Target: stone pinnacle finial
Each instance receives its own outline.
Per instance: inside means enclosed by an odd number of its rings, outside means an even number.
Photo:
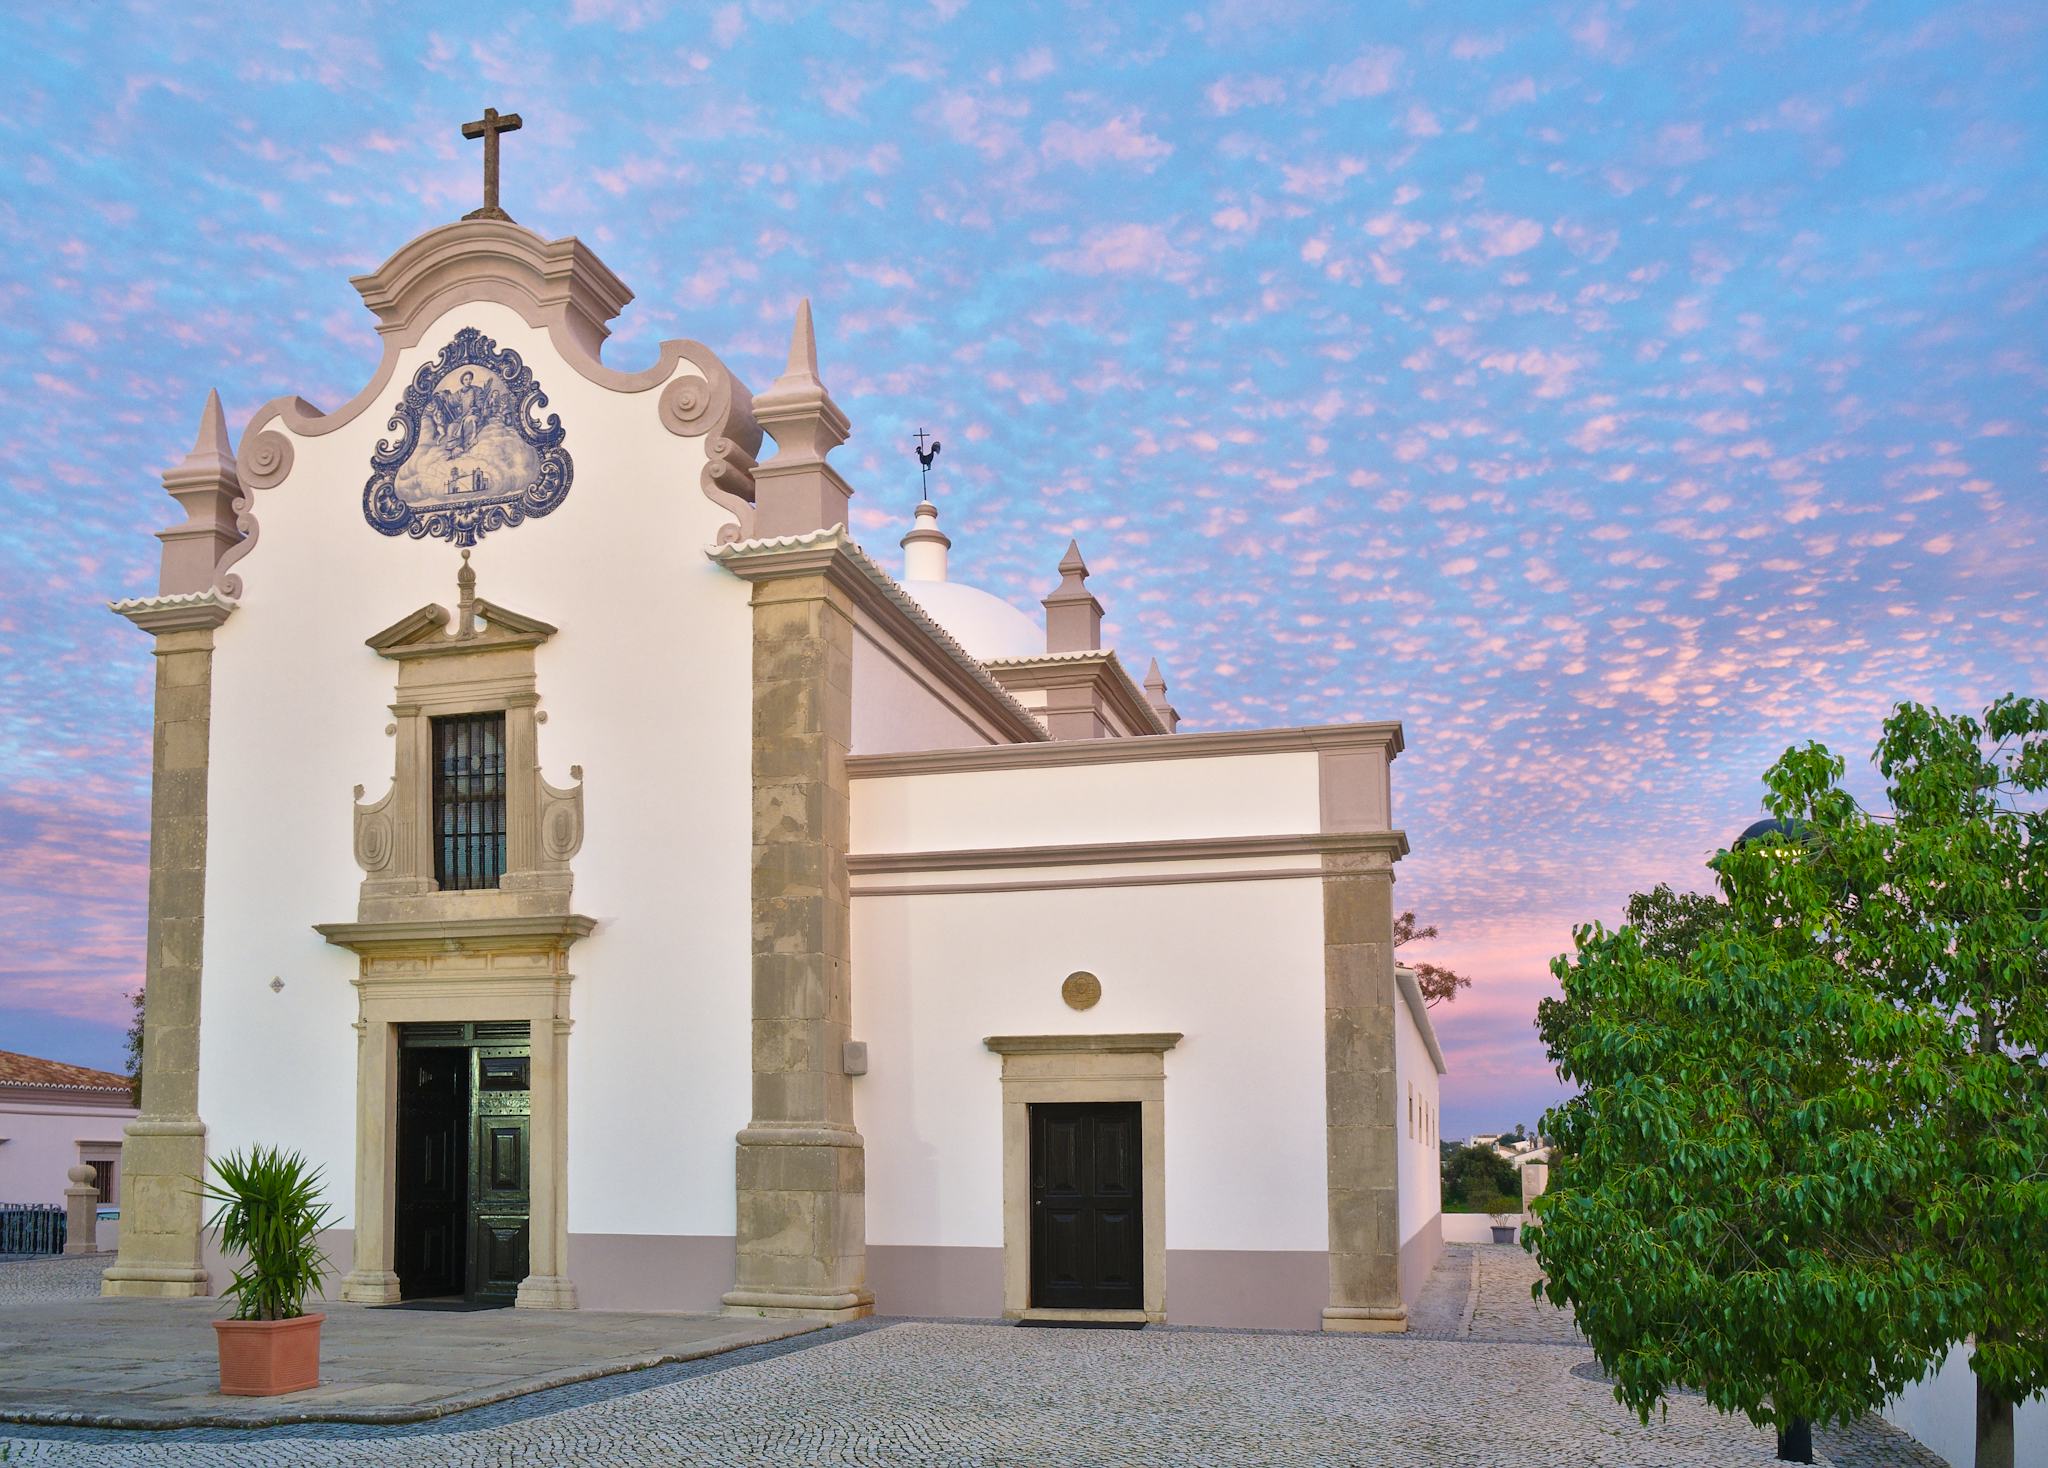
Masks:
[[[1143,686],[1147,702],[1168,733],[1177,732],[1178,714],[1167,699],[1167,684],[1156,657],[1150,660]]]
[[[784,378],[806,378],[813,382],[817,381],[818,363],[815,332],[810,301],[807,297],[800,301],[793,329]]]
[[[157,533],[163,544],[160,569],[159,595],[188,594],[209,588],[221,557],[241,539],[233,506],[241,491],[234,452],[218,392],[209,390],[192,450],[161,477],[165,489],[185,509],[185,522]]]
[[[210,389],[202,413],[202,417],[195,443],[188,460],[211,455],[229,463],[233,463],[234,451],[229,435],[222,405],[217,389]]]
[[[1070,544],[1058,567],[1062,578],[1060,584],[1042,603],[1046,610],[1047,652],[1052,653],[1099,650],[1101,646],[1100,630],[1104,609],[1085,584],[1089,572],[1075,539]]]
[[[1057,567],[1063,578],[1063,588],[1069,584],[1078,585],[1086,580],[1089,572],[1079,548],[1077,539],[1070,539],[1069,547]]]
[[[785,373],[753,401],[755,419],[776,441],[776,454],[755,470],[756,535],[764,538],[800,534],[847,523],[851,488],[825,458],[850,435],[850,423],[818,376],[816,339],[810,302],[806,297],[798,306]]]
[[[470,551],[466,549],[461,552],[462,564],[457,575],[460,619],[456,636],[458,640],[470,640],[476,635],[476,572],[470,564]]]

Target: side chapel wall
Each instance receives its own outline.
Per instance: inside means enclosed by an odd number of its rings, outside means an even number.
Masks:
[[[1422,1029],[1406,993],[1404,981],[1402,998],[1396,1009],[1395,1085],[1401,1109],[1398,1135],[1402,1298],[1412,1308],[1443,1247],[1441,1204],[1441,1165],[1435,1123],[1440,1116],[1440,1077]]]
[[[1323,865],[1314,849],[1326,815],[1319,753],[1307,747],[1222,756],[1196,735],[1188,758],[1068,761],[1064,751],[994,755],[991,767],[942,772],[947,759],[855,761],[853,773],[853,947],[858,997],[855,1034],[869,1045],[869,1072],[855,1083],[856,1120],[868,1140],[869,1278],[888,1312],[995,1315],[1003,1308],[1001,1059],[982,1044],[989,1035],[1183,1033],[1165,1056],[1166,1315],[1173,1322],[1314,1327],[1329,1296]],[[1303,836],[1274,850],[1243,842],[1210,855],[1147,859],[1143,848],[1288,834]],[[1102,1000],[1079,1012],[1062,1001],[1062,980],[1079,969],[1099,977]],[[1070,860],[1016,849],[1126,845],[1129,858]]]

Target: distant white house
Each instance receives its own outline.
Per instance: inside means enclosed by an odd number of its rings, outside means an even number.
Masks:
[[[1552,1147],[1537,1137],[1520,1136],[1510,1133],[1474,1134],[1468,1145],[1489,1147],[1499,1156],[1513,1164],[1519,1169],[1531,1163],[1549,1163]]]
[[[63,1205],[68,1169],[83,1164],[94,1168],[103,1205],[118,1206],[122,1141],[125,1125],[136,1116],[128,1076],[7,1051],[0,1051],[0,1203]]]

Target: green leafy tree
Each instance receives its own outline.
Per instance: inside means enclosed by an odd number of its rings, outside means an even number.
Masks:
[[[1809,824],[1820,836],[1783,875],[1785,898],[1832,961],[1906,1013],[1940,1028],[1940,1041],[1918,1065],[1939,1072],[1940,1092],[1924,1113],[1938,1157],[1924,1188],[1900,1199],[1916,1247],[1940,1261],[1934,1282],[1951,1341],[1974,1336],[1978,1468],[2011,1468],[2014,1404],[2048,1388],[2048,809],[2048,701],[2007,696],[1978,719],[1905,703],[1887,721],[1875,755],[1890,810],[1882,819],[1862,812],[1842,785],[1843,764],[1819,745],[1788,753],[1768,776],[1774,812]]]
[[[1727,920],[1727,904],[1716,896],[1689,892],[1678,892],[1664,883],[1645,893],[1632,894],[1625,907],[1625,923],[1639,934],[1647,952],[1682,963],[1688,960],[1704,938],[1716,931]]]
[[[1443,966],[1421,961],[1405,963],[1416,972],[1419,991],[1423,994],[1426,1007],[1455,999],[1459,990],[1471,986],[1471,979]],[[1394,926],[1394,946],[1398,948],[1412,942],[1428,941],[1439,937],[1439,929],[1434,925],[1418,927],[1415,913],[1411,910],[1396,915]]]
[[[139,987],[129,995],[131,1006],[131,1020],[125,1036],[125,1053],[130,1084],[131,1104],[139,1109],[141,1105],[144,1033],[145,990]]]
[[[1841,786],[1842,762],[1816,746],[1788,752],[1767,776],[1774,814],[1799,823],[1800,841],[1768,840],[1715,858],[1727,905],[1644,896],[1644,929],[1580,929],[1574,954],[1554,964],[1565,993],[1541,1006],[1538,1023],[1560,1075],[1585,1089],[1545,1120],[1561,1144],[1533,1240],[1554,1300],[1571,1306],[1625,1401],[1645,1416],[1672,1385],[1696,1385],[1715,1405],[1770,1423],[1843,1420],[1874,1407],[1936,1363],[1951,1343],[1976,1335],[1981,1468],[2011,1464],[2011,1404],[2048,1383],[2042,1331],[2048,1318],[2048,1070],[2044,1070],[2044,832],[2038,795],[2048,784],[2048,705],[2009,698],[1978,723],[1905,704],[1887,722],[1876,760],[1888,783],[1892,815],[1863,813]]]
[[[1450,1152],[1443,1164],[1444,1203],[1455,1210],[1498,1211],[1482,1207],[1503,1198],[1513,1198],[1519,1211],[1519,1179],[1514,1165],[1486,1145],[1467,1145]]]

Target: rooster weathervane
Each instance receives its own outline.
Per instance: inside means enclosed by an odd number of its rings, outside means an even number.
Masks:
[[[925,500],[929,501],[928,484],[928,475],[934,461],[940,452],[941,444],[936,438],[932,439],[928,450],[923,446],[926,438],[931,436],[920,427],[915,436],[917,444],[914,450],[921,465],[921,495]]]

